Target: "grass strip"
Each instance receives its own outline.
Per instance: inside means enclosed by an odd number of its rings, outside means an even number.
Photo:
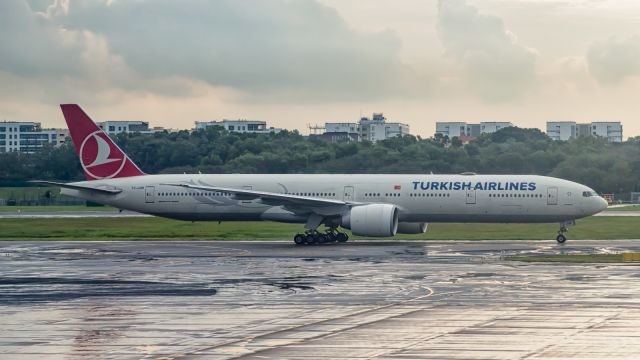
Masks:
[[[303,231],[302,224],[286,224],[271,222],[187,222],[153,217],[151,218],[36,218],[0,219],[0,240],[134,240],[157,239],[184,240],[282,240],[290,241],[295,233]],[[558,224],[477,224],[437,223],[429,225],[428,233],[408,235],[400,234],[390,239],[420,240],[555,240]],[[591,239],[595,240],[618,239],[640,239],[640,217],[591,217],[578,222],[577,227],[571,227],[567,237],[571,240]],[[361,237],[352,237],[356,239],[364,239]]]

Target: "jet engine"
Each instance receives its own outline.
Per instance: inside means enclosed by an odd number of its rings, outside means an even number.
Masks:
[[[370,205],[355,206],[351,208],[350,212],[342,216],[341,226],[351,230],[354,235],[378,237],[383,237],[394,236],[398,229],[398,210],[395,205],[387,204],[368,204]]]
[[[417,223],[405,222],[401,222],[398,224],[398,228],[397,233],[404,234],[417,234],[424,233],[427,231],[428,225],[427,223]]]

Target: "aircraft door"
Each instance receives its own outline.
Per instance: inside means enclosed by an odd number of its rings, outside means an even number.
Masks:
[[[549,187],[548,189],[548,193],[547,197],[548,205],[557,205],[558,203],[558,188],[556,187]]]
[[[354,187],[352,186],[345,186],[344,189],[344,193],[343,200],[346,201],[354,201]]]
[[[466,204],[467,204],[471,205],[476,204],[476,190],[467,190],[466,195]]]
[[[146,186],[145,189],[145,202],[148,203],[154,203],[155,201],[155,187],[153,186]]]

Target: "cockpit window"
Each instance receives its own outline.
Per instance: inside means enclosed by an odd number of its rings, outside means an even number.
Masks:
[[[583,197],[589,197],[596,196],[598,195],[594,192],[592,191],[584,191],[583,193]]]

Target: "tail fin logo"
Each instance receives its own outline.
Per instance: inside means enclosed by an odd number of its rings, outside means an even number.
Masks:
[[[82,167],[86,173],[96,179],[108,179],[117,176],[125,166],[127,158],[107,137],[104,133],[99,130],[86,136],[82,141],[79,152]]]

